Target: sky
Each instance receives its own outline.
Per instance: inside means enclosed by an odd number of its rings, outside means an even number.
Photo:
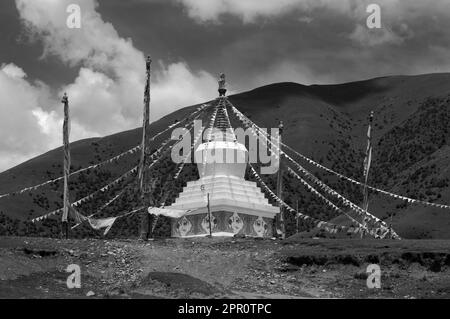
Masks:
[[[71,115],[71,140],[107,135],[137,127],[141,124],[146,55],[152,56],[151,120],[155,120],[181,107],[204,102],[217,96],[217,77],[220,72],[226,72],[230,92],[241,92],[271,83],[290,81],[308,85],[351,82],[381,76],[450,72],[450,0],[276,0],[3,0],[0,6],[0,172],[61,145],[62,110],[61,97],[65,91],[69,96]],[[68,6],[74,4],[80,6],[81,28],[67,28]],[[379,5],[381,28],[368,29],[367,19],[373,12],[366,12],[370,3]]]

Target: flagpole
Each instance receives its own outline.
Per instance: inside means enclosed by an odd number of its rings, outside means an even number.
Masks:
[[[210,195],[208,192],[207,197],[207,207],[208,211],[209,227],[209,232],[210,232],[209,236],[212,237],[212,223],[211,218],[210,201]]]
[[[368,187],[367,187],[370,168],[372,157],[372,131],[371,133],[372,128],[374,113],[375,112],[371,111],[369,117],[369,122],[367,134],[367,145],[364,163],[364,180],[363,193],[364,197],[363,202],[363,209],[367,214],[368,208]],[[362,239],[364,235],[364,230],[367,225],[366,218],[364,215],[362,225],[364,226],[363,230],[361,234]]]
[[[148,141],[149,139],[150,113],[150,93],[151,59],[148,55],[146,63],[146,82],[144,96],[143,119],[142,133],[141,156],[139,166],[139,187],[142,205],[147,209],[150,205],[150,188],[148,167],[148,162],[150,149]],[[149,235],[150,227],[150,217],[146,209],[144,209],[141,220],[140,239],[143,240],[147,240]]]
[[[282,182],[282,158],[281,153],[282,141],[283,123],[281,120],[279,123],[278,129],[279,127],[278,146],[280,151],[278,155],[279,161],[279,166],[277,176],[277,195],[279,199],[282,199],[282,187],[283,189]],[[282,239],[284,239],[286,235],[285,232],[285,227],[284,212],[283,207],[281,204],[277,203],[278,206],[280,210],[279,221],[279,225]]]
[[[68,97],[65,92],[62,101],[64,108],[63,135],[63,151],[64,155],[63,160],[63,174],[64,178],[63,195],[63,203],[62,226],[62,230],[64,235],[67,240],[68,238],[69,227],[68,222],[68,216],[70,207],[69,188],[70,162],[70,151],[69,136],[70,132],[69,109],[69,102]]]

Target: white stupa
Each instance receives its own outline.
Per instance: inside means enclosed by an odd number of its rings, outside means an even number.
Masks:
[[[179,237],[205,236],[210,234],[208,207],[208,193],[210,206],[212,232],[212,236],[232,236],[236,234],[259,237],[271,237],[273,229],[273,220],[275,216],[279,212],[279,208],[271,205],[255,182],[245,180],[246,162],[248,152],[245,145],[237,142],[233,131],[225,119],[226,108],[224,101],[225,97],[220,97],[218,101],[219,105],[215,127],[222,130],[222,134],[211,134],[211,140],[200,145],[195,152],[195,157],[200,178],[199,180],[188,182],[173,204],[167,208],[183,210],[191,210],[183,218],[173,220],[172,227],[172,236]]]

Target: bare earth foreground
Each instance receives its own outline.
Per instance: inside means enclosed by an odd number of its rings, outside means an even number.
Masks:
[[[400,241],[303,239],[289,239],[284,241],[228,238],[174,239],[158,239],[144,243],[136,240],[63,240],[34,238],[0,237],[0,298],[86,298],[87,292],[95,292],[90,298],[408,298],[450,298],[450,240]],[[381,289],[368,289],[366,285],[366,267],[373,263],[381,265]],[[69,274],[65,270],[69,264],[78,264],[81,268],[81,289],[68,289],[66,283]]]

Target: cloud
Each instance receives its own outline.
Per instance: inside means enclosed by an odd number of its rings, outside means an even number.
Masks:
[[[7,83],[14,92],[24,91],[23,95],[8,100],[8,107],[22,115],[9,122],[11,126],[20,119],[25,119],[27,124],[14,129],[18,140],[4,139],[0,145],[0,151],[6,151],[15,148],[18,156],[0,164],[0,171],[32,155],[36,155],[59,144],[60,139],[51,136],[60,136],[61,108],[60,98],[64,92],[68,92],[72,121],[71,140],[114,133],[139,126],[141,122],[145,74],[145,54],[133,46],[132,40],[121,38],[112,24],[104,21],[98,11],[98,3],[94,0],[80,0],[82,27],[78,29],[69,29],[66,24],[67,16],[66,7],[74,1],[68,0],[16,0],[16,6],[27,33],[34,39],[42,42],[44,49],[42,58],[48,59],[55,58],[72,67],[79,67],[79,72],[73,82],[56,88],[57,94],[50,95],[50,90],[42,84],[36,85],[29,83],[23,70],[12,64],[5,65],[2,69],[2,83]],[[181,107],[202,102],[214,97],[216,84],[214,77],[204,71],[193,72],[184,61],[166,65],[162,62],[156,61],[156,69],[152,78],[152,93],[151,117],[155,120]],[[24,141],[33,136],[37,132],[44,137],[39,143],[27,145]],[[37,106],[44,95],[50,106],[43,109]],[[0,117],[4,118],[7,110],[2,107]]]
[[[151,111],[151,116],[160,117],[162,113],[170,113],[182,106],[206,101],[216,97],[217,80],[209,73],[204,71],[195,72],[191,71],[186,63],[182,62],[174,63],[167,66],[160,62],[160,70],[156,72],[155,76],[156,80],[152,92],[152,104],[159,106],[155,111]],[[230,89],[229,94],[234,93]],[[171,95],[171,99],[166,98]]]
[[[385,44],[395,44],[399,45],[405,40],[393,32],[388,28],[374,29],[370,29],[365,26],[358,24],[355,28],[353,32],[349,35],[349,39],[350,39],[359,44],[363,46],[373,46]]]
[[[82,24],[82,29],[70,29],[66,27],[66,19],[65,9],[73,1],[69,0],[56,1],[52,0],[16,0],[17,7],[30,32],[43,40],[46,56],[54,56],[71,65],[82,65],[75,81],[61,89],[60,94],[66,91],[69,95],[74,120],[91,132],[101,135],[115,132],[137,126],[140,122],[144,86],[145,60],[144,54],[134,47],[131,40],[120,37],[112,24],[105,22],[96,10],[98,5],[94,0],[80,1]],[[186,64],[180,62],[166,67],[161,63],[152,84],[152,94],[155,98],[152,104],[154,120],[179,107],[201,102],[212,95],[204,92],[215,92],[210,89],[216,86],[214,78],[203,71],[194,74]],[[197,83],[202,86],[193,86]]]
[[[367,6],[374,3],[378,4],[381,8],[384,17],[389,17],[390,21],[399,20],[408,17],[417,17],[431,12],[438,13],[444,13],[450,9],[450,3],[446,0],[435,0],[432,5],[422,0],[378,0],[376,1],[368,0],[279,0],[275,1],[269,0],[173,0],[184,6],[189,16],[199,22],[221,22],[221,17],[226,14],[230,14],[240,18],[245,23],[250,23],[257,22],[259,18],[270,18],[279,17],[297,11],[304,13],[310,13],[315,10],[330,11],[347,16],[355,20],[365,20],[368,15],[366,11]]]
[[[49,93],[49,89],[43,84],[39,82],[31,83],[26,79],[26,74],[24,70],[14,64],[10,63],[1,66],[0,71],[0,103],[1,107],[0,126],[0,169],[9,167],[28,158],[33,155],[40,152],[44,149],[57,145],[57,136],[53,135],[51,131],[45,129],[43,122],[38,119],[43,116],[52,116],[43,110],[41,106],[50,100]]]
[[[340,37],[339,26],[347,24],[353,24],[353,28],[349,30],[344,30],[346,37],[359,46],[401,45],[405,41],[414,39],[416,34],[437,29],[444,30],[448,24],[444,21],[450,19],[450,0],[434,0],[433,4],[420,0],[410,0],[406,1],[394,0],[379,0],[375,1],[367,0],[282,0],[275,1],[271,0],[174,0],[184,6],[189,17],[200,23],[212,22],[219,24],[229,21],[227,14],[238,18],[245,24],[261,24],[261,19],[279,22],[283,21],[282,19],[296,14],[298,22],[313,26],[319,31],[328,26],[320,25],[323,21],[314,17],[324,16],[331,20],[336,22],[336,36]],[[368,6],[374,3],[380,6],[382,25],[382,29],[369,29],[366,25],[366,21],[371,13],[367,13]],[[298,25],[299,33],[302,26]]]
[[[295,10],[306,12],[310,12],[315,9],[320,9],[322,8],[334,10],[340,12],[351,12],[356,3],[355,1],[347,0],[279,0],[275,1],[271,0],[248,0],[244,1],[240,0],[176,0],[186,8],[189,16],[201,22],[219,22],[222,15],[227,14],[231,14],[241,18],[244,23],[250,23],[255,22],[258,18],[263,17],[268,18],[275,17],[289,13]]]
[[[193,0],[175,0],[184,7],[186,17],[199,28],[206,28],[224,40],[217,44],[218,64],[225,65],[227,74],[236,79],[237,87],[249,89],[262,84],[291,80],[305,84],[341,83],[388,75],[405,75],[434,72],[448,72],[450,51],[450,0],[435,0],[432,4],[426,1],[414,0],[403,1],[399,0],[345,0],[341,1],[315,0],[258,1],[216,0],[197,1]],[[381,9],[381,29],[369,29],[365,23],[370,14],[366,10],[370,3],[378,3]]]

